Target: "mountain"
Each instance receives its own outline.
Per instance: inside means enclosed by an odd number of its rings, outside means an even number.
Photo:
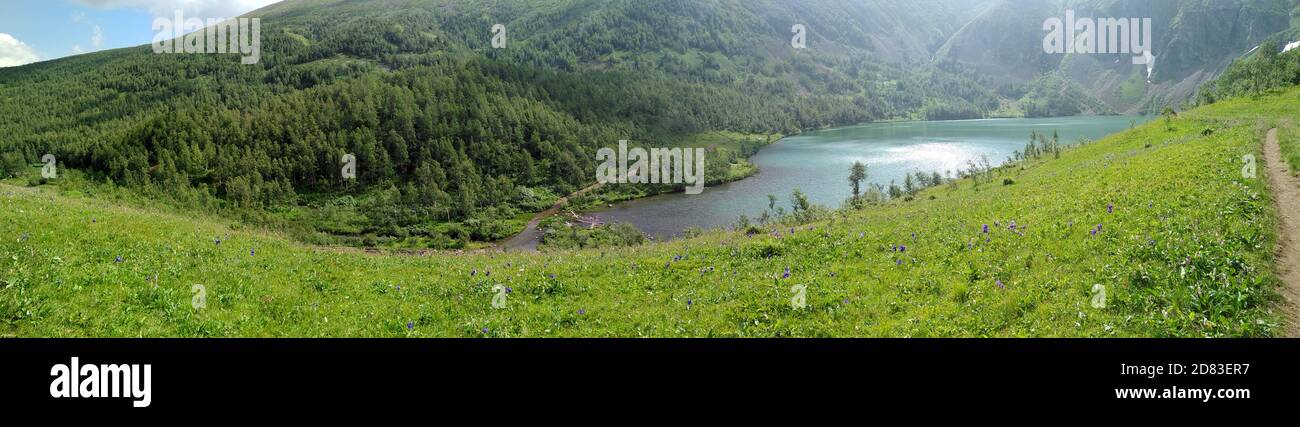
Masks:
[[[155,54],[150,46],[112,50],[0,70],[0,152],[0,174],[19,176],[47,152],[85,181],[125,188],[182,208],[210,210],[283,229],[311,242],[448,248],[506,237],[518,231],[523,214],[540,211],[593,180],[596,150],[626,139],[642,145],[683,145],[719,130],[747,136],[710,147],[709,181],[727,180],[759,141],[815,128],[891,119],[943,119],[1129,112],[1182,101],[1251,46],[1286,29],[1296,1],[1023,2],[979,0],[858,1],[844,0],[289,0],[247,14],[263,21],[261,61],[242,66],[237,55]],[[1124,57],[1042,54],[1043,20],[1068,8],[1118,16],[1155,16],[1159,61],[1150,85]],[[355,155],[357,179],[341,177],[341,158]],[[806,28],[806,49],[791,46],[796,24]],[[492,48],[495,25],[505,28],[505,48]]]
[[[960,65],[986,74],[1000,76],[1010,84],[1030,84],[1045,74],[1057,74],[1056,87],[1076,89],[1115,111],[1130,113],[1155,111],[1166,105],[1186,102],[1194,98],[1197,89],[1223,72],[1232,62],[1266,41],[1288,39],[1300,31],[1300,2],[1293,0],[1184,0],[1118,1],[1114,0],[1028,1],[1000,0],[993,3],[957,33],[936,52],[936,62]],[[1045,35],[1042,24],[1049,17],[1065,18],[1068,9],[1081,18],[1152,18],[1152,48],[1156,61],[1148,84],[1146,65],[1133,65],[1127,54],[1049,54],[1040,49]]]
[[[312,237],[428,238],[418,245],[449,247],[508,236],[520,211],[540,211],[560,196],[590,183],[596,150],[627,139],[650,145],[675,145],[705,131],[726,130],[762,135],[893,118],[970,118],[997,105],[997,96],[977,77],[942,70],[928,63],[928,54],[978,8],[969,0],[930,0],[901,5],[839,1],[816,5],[790,1],[547,1],[495,0],[455,1],[326,0],[286,1],[248,14],[262,20],[261,62],[244,66],[235,55],[154,54],[150,46],[115,50],[0,70],[0,113],[19,119],[0,123],[1,164],[16,174],[48,152],[92,180],[125,186],[181,206],[223,210],[254,221],[282,225]],[[348,152],[357,156],[357,181],[341,179],[339,160]],[[791,47],[793,24],[808,28],[807,50]],[[492,27],[499,24],[508,29],[506,49],[491,48]],[[711,180],[724,174],[737,153],[716,161]]]

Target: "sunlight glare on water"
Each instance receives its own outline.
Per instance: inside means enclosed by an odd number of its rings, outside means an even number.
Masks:
[[[1082,138],[1097,139],[1127,129],[1132,121],[1145,122],[1141,117],[1103,116],[1041,119],[995,119],[959,121],[880,123],[827,129],[786,138],[764,149],[751,159],[762,170],[758,175],[741,181],[710,187],[699,195],[670,194],[626,202],[592,215],[607,222],[630,222],[648,234],[662,238],[677,235],[687,227],[719,228],[732,226],[741,214],[756,218],[767,209],[769,193],[778,196],[778,204],[788,211],[791,192],[797,188],[805,192],[813,203],[837,208],[852,194],[847,179],[850,166],[857,160],[868,166],[868,182],[886,186],[892,181],[901,185],[906,175],[921,172],[955,176],[972,161],[977,162],[985,155],[993,165],[1001,164],[1027,144],[1032,130],[1049,135],[1058,131],[1063,145],[1072,145]]]

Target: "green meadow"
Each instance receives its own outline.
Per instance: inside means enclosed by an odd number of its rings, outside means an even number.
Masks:
[[[1242,176],[1243,155],[1262,157],[1261,141],[1268,128],[1281,127],[1284,147],[1294,160],[1300,151],[1294,120],[1300,112],[1300,90],[1269,97],[1236,99],[1181,113],[1167,125],[1162,119],[1065,151],[1060,158],[1008,164],[977,180],[967,178],[928,189],[912,200],[834,212],[829,220],[766,227],[761,233],[716,230],[691,239],[632,247],[534,253],[435,253],[417,256],[308,245],[280,234],[201,212],[183,212],[61,188],[59,180],[33,187],[12,179],[0,188],[0,335],[12,337],[1044,337],[1268,337],[1283,333],[1272,255],[1276,225],[1263,165],[1255,179]]]

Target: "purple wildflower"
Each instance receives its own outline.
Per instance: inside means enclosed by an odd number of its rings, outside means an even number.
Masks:
[[[489,328],[485,327],[483,329],[482,327],[482,332],[485,334],[489,333]]]
[[[408,322],[406,325],[407,329],[409,330],[413,330],[414,326],[414,323],[412,322]]]
[[[790,269],[789,267],[786,267],[784,273],[782,277],[783,279],[788,278],[789,278],[791,274]]]
[[[897,260],[896,261],[896,265],[901,266],[902,262],[902,261],[903,260],[899,259]]]
[[[219,246],[221,243],[222,242],[220,238],[214,239],[215,245]]]
[[[1014,220],[1012,220],[1009,225],[1009,230],[1016,230],[1017,228],[1017,226]]]
[[[250,248],[250,256],[255,256],[255,248]]]
[[[693,305],[693,301],[692,299],[688,299],[687,304],[688,308],[689,308]]]
[[[585,315],[585,309],[579,309],[578,312],[579,315]]]
[[[123,261],[123,257],[119,255],[120,256],[116,256],[115,261],[115,263],[122,263]]]
[[[512,291],[513,291],[511,287],[505,287],[506,293],[512,293]]]
[[[1113,213],[1113,204],[1109,204],[1108,203],[1107,208],[1108,213]]]
[[[984,234],[988,234],[989,232],[989,225],[987,224],[983,224],[983,232]]]
[[[553,280],[557,277],[556,276],[555,274],[549,274],[549,278]]]
[[[1000,279],[995,279],[995,282],[997,286],[1001,289],[1005,289],[1005,287],[1003,283],[1002,283]]]

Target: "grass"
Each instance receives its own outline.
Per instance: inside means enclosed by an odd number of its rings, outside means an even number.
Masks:
[[[1280,315],[1273,310],[1278,282],[1272,263],[1275,222],[1265,179],[1243,179],[1240,156],[1261,153],[1262,132],[1300,110],[1300,91],[1271,98],[1232,100],[1181,114],[1170,132],[1158,121],[1065,152],[1060,159],[1002,167],[988,184],[966,180],[928,190],[913,201],[837,213],[834,221],[780,227],[769,234],[709,233],[694,239],[636,247],[534,254],[489,252],[412,257],[308,246],[274,233],[233,227],[221,218],[131,207],[92,197],[60,194],[50,188],[0,187],[0,335],[71,337],[237,336],[528,337],[793,337],[1055,337],[1269,337],[1282,332]],[[792,286],[807,285],[807,308],[792,308]],[[192,308],[193,284],[206,286],[206,309]],[[505,308],[493,309],[496,284],[510,287]],[[1106,308],[1092,307],[1095,284],[1106,288]]]
[[[1277,126],[1279,130],[1279,145],[1283,156],[1285,157],[1289,167],[1293,174],[1300,175],[1300,118],[1290,117],[1277,120]]]

